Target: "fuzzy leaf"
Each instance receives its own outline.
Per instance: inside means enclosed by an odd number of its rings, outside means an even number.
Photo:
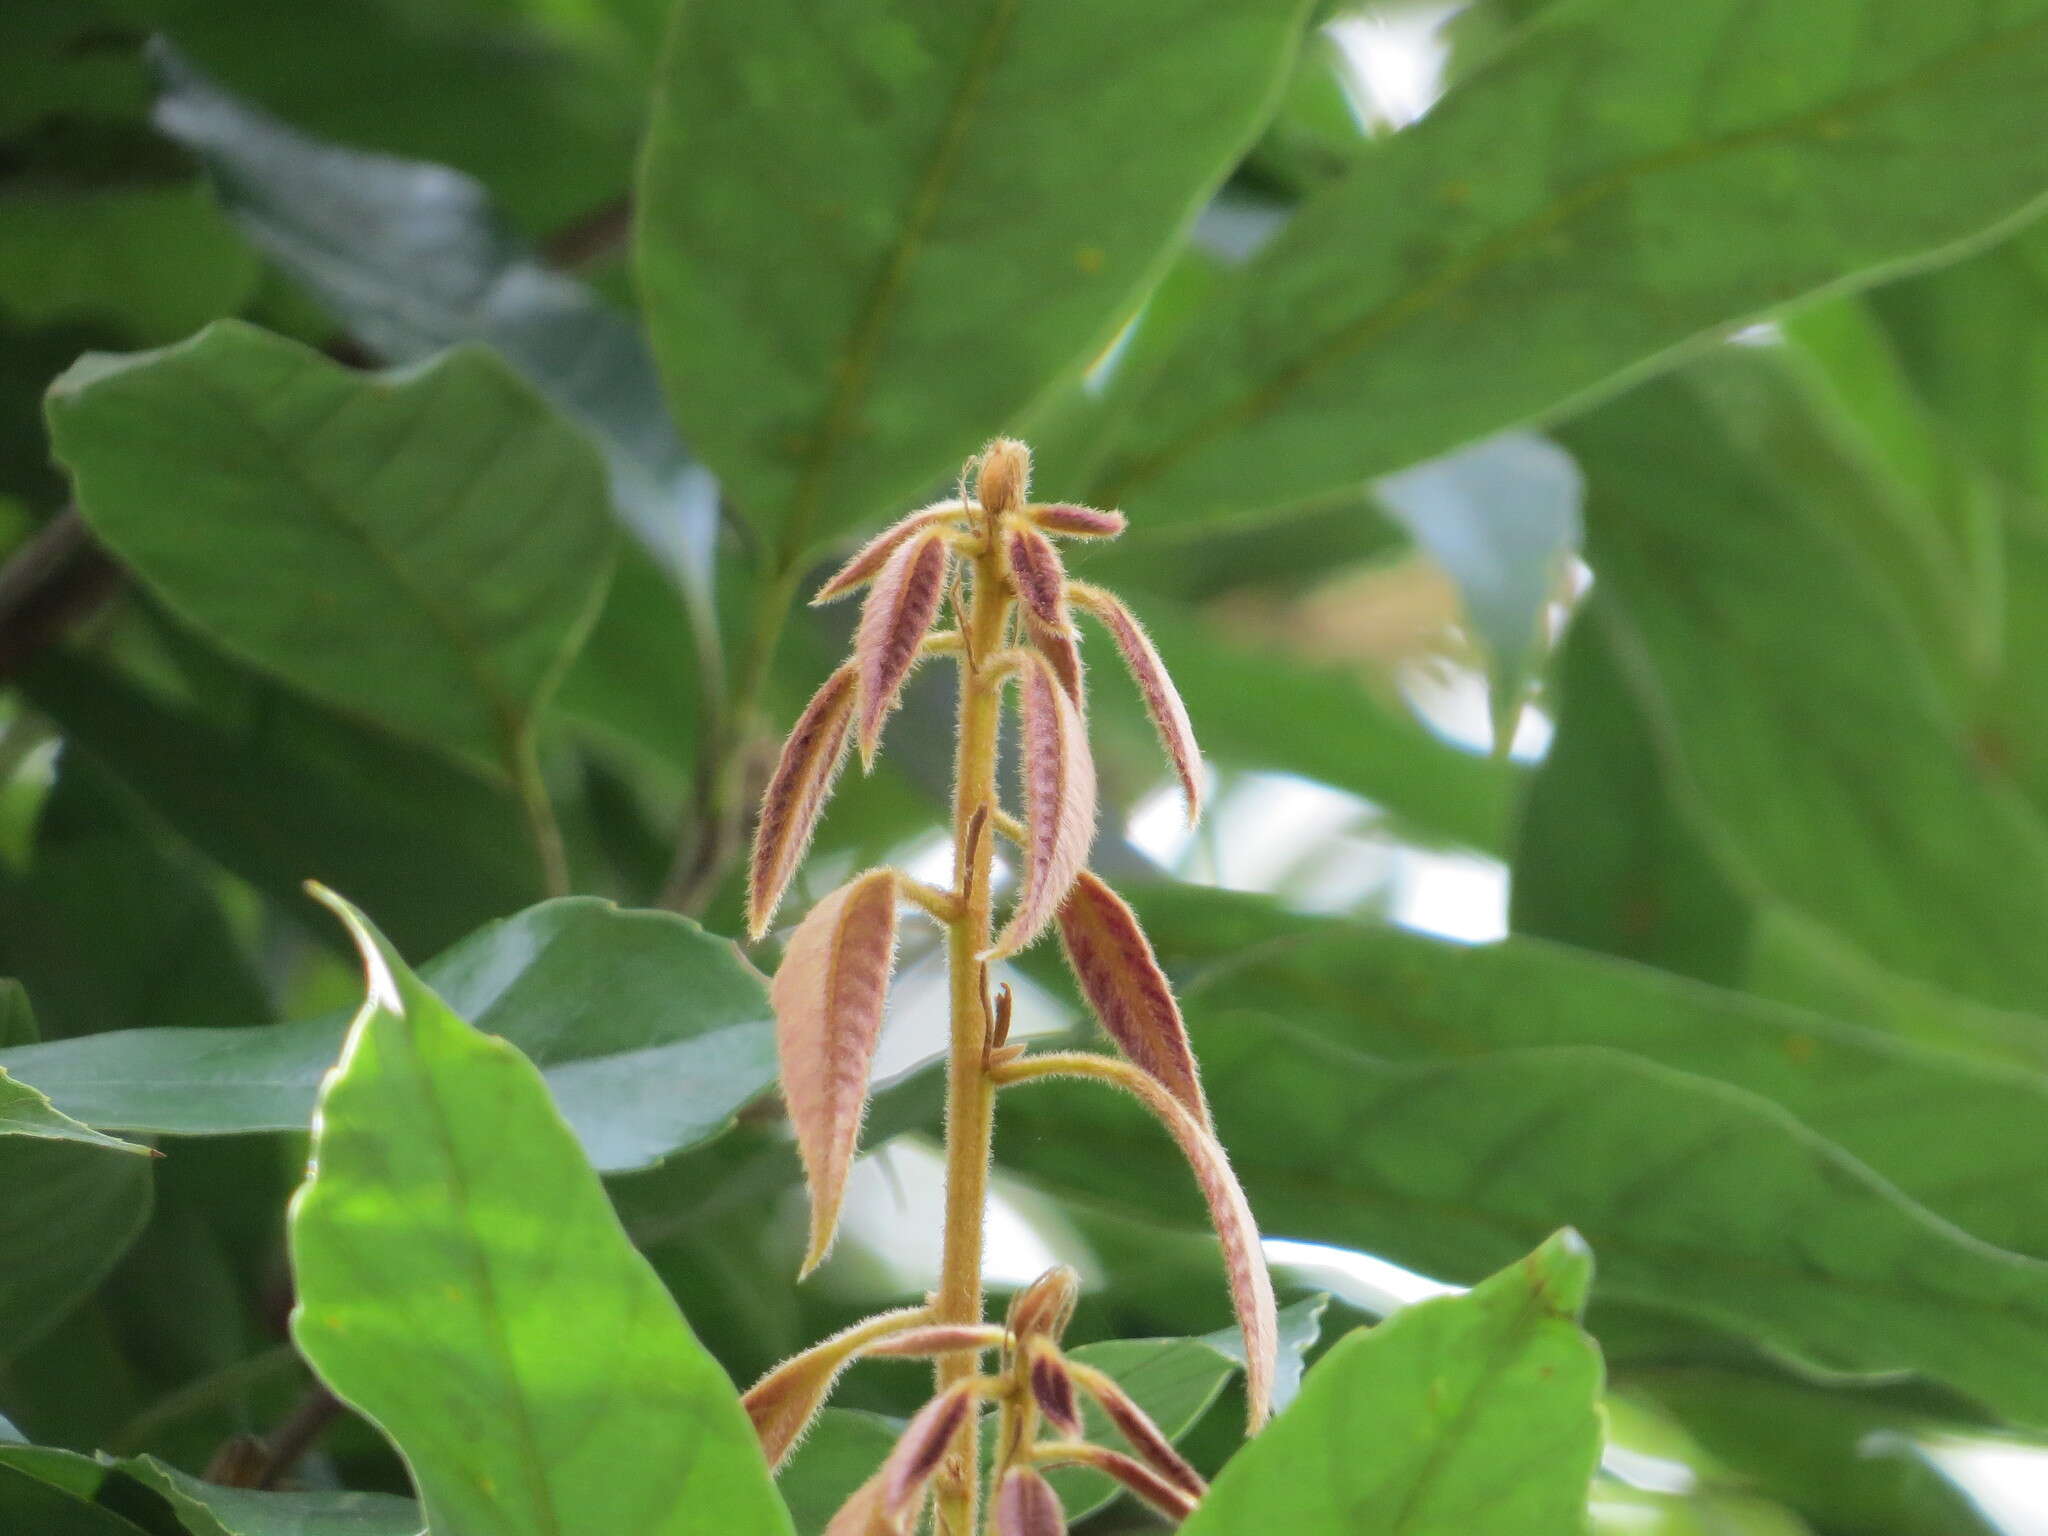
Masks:
[[[1044,1478],[1028,1467],[1013,1467],[1004,1475],[996,1496],[993,1518],[995,1536],[1064,1536],[1067,1526],[1058,1498]]]
[[[1088,608],[1107,628],[1120,651],[1137,686],[1167,756],[1182,784],[1190,826],[1199,820],[1202,803],[1202,774],[1200,753],[1185,706],[1150,637],[1126,607],[1109,592],[1075,583],[1069,590],[1074,601]]]
[[[795,930],[769,991],[775,1014],[782,1085],[804,1165],[811,1198],[811,1233],[802,1273],[813,1271],[831,1246],[847,1177],[856,1151],[874,1053],[884,1015],[896,935],[897,878],[892,870],[878,869],[860,875],[818,903]]]
[[[864,765],[871,766],[888,713],[895,707],[901,686],[916,663],[922,641],[938,611],[944,593],[949,554],[943,534],[933,528],[907,541],[890,556],[874,579],[855,634],[854,655],[859,691],[859,739]]]
[[[1032,644],[1053,668],[1062,688],[1078,709],[1084,708],[1084,668],[1078,645],[1078,637],[1070,621],[1056,627],[1045,624],[1028,607],[1024,612],[1025,627]]]
[[[1085,862],[1093,838],[1096,812],[1096,776],[1086,737],[1085,724],[1050,663],[1035,652],[1024,652],[1018,675],[1022,739],[1021,763],[1028,813],[1028,835],[1021,889],[1010,921],[990,953],[995,957],[1011,955],[1032,942],[1053,918]]]
[[[911,537],[951,518],[963,516],[966,507],[959,499],[954,498],[921,508],[898,521],[867,542],[811,598],[811,606],[821,606],[839,600],[875,578],[889,558]]]
[[[883,1338],[924,1313],[924,1308],[906,1308],[850,1327],[778,1365],[747,1391],[742,1400],[771,1468],[779,1467],[795,1447],[824,1404],[843,1369],[873,1341]]]
[[[812,698],[792,728],[763,797],[750,865],[748,916],[750,936],[757,942],[767,929],[787,887],[803,857],[842,764],[850,731],[858,685],[855,668],[850,662],[833,673]]]
[[[1027,514],[1042,530],[1055,536],[1109,539],[1117,537],[1125,531],[1127,521],[1120,512],[1072,504],[1037,504],[1030,507]]]
[[[1068,626],[1065,570],[1057,551],[1046,536],[1027,524],[1014,523],[1004,532],[1003,555],[1012,584],[1031,615],[1041,624],[1057,632]]]
[[[1168,1437],[1110,1375],[1083,1365],[1076,1370],[1074,1378],[1098,1404],[1119,1433],[1160,1474],[1198,1498],[1206,1486],[1198,1473],[1177,1451]]]
[[[1084,868],[1057,914],[1064,950],[1081,991],[1125,1056],[1160,1082],[1206,1127],[1211,1120],[1186,1028],[1171,987],[1133,911],[1105,882]]]
[[[1047,1420],[1068,1437],[1078,1437],[1081,1421],[1073,1380],[1056,1348],[1041,1339],[1027,1346],[1029,1356],[1028,1379],[1032,1397]]]
[[[947,1451],[977,1408],[976,1385],[971,1382],[960,1382],[928,1402],[912,1419],[879,1473],[880,1491],[879,1510],[892,1529],[902,1528],[906,1516],[913,1515],[922,1500],[924,1491],[943,1463]]]

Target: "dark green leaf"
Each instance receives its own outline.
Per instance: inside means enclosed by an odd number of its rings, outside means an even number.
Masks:
[[[1386,141],[1348,176],[1311,199],[1182,341],[1177,363],[1127,407],[1125,434],[1096,494],[1131,507],[1135,526],[1287,504],[1419,460],[1604,387],[1718,325],[1951,248],[2025,212],[2048,185],[2048,144],[2028,126],[2048,78],[2048,12],[2035,0],[1987,12],[1949,7],[1936,14],[1914,0],[1829,0],[1759,16],[1744,0],[1713,0],[1677,11],[1620,0],[1573,0],[1549,7],[1487,66],[1465,79],[1418,124]],[[1712,90],[1699,87],[1704,59],[1713,60]]]
[[[89,355],[53,386],[48,409],[54,438],[93,530],[185,618],[235,651],[316,696],[420,738],[506,765],[517,760],[537,709],[594,617],[612,558],[600,468],[590,446],[489,354],[464,348],[425,368],[383,377],[352,373],[295,344],[235,322],[221,322],[176,348],[124,357]],[[161,492],[167,481],[180,487],[174,511]]]
[[[790,1528],[735,1390],[694,1338],[646,1261],[635,1253],[534,1068],[512,1046],[471,1029],[413,975],[361,917],[337,901],[363,952],[371,995],[321,1096],[312,1175],[293,1205],[292,1252],[299,1293],[293,1337],[333,1389],[389,1433],[407,1457],[431,1528],[494,1533],[783,1533]]]
[[[125,1472],[164,1496],[192,1536],[420,1536],[423,1523],[419,1507],[410,1500],[382,1494],[357,1492],[277,1492],[221,1487],[187,1475],[149,1456],[121,1463]]]
[[[798,1],[723,0],[680,7],[663,63],[639,188],[638,260],[657,354],[688,431],[740,507],[793,563],[805,548],[889,511],[951,477],[962,457],[1114,329],[1202,199],[1245,147],[1285,78],[1304,8],[1299,0],[1263,0],[1227,7],[1163,0],[1139,17],[1084,4],[910,0],[824,11]]]
[[[144,1225],[152,1197],[149,1159],[119,1156],[97,1147],[15,1136],[0,1137],[0,1251],[9,1256],[0,1269],[0,1361],[10,1357],[48,1329],[101,1281]]]
[[[1576,1536],[1583,1528],[1587,1489],[1600,1454],[1600,1355],[1576,1324],[1592,1275],[1585,1246],[1566,1232],[1466,1295],[1426,1301],[1339,1342],[1309,1375],[1298,1402],[1228,1464],[1183,1529],[1190,1536],[1248,1536],[1277,1530],[1319,1536],[1370,1530],[1383,1536]]]
[[[0,1463],[0,1528],[41,1536],[146,1536],[141,1528],[114,1512],[9,1464]]]
[[[30,1086],[13,1079],[4,1068],[0,1068],[0,1135],[12,1135],[51,1140],[70,1141],[149,1156],[150,1148],[102,1134],[56,1110],[47,1096]]]
[[[645,1166],[716,1133],[775,1077],[773,1037],[764,981],[730,943],[668,913],[623,910],[593,898],[568,898],[543,904],[481,930],[422,969],[424,980],[478,1027],[507,1038],[540,1065],[556,1103],[599,1168],[621,1170]],[[305,1128],[320,1085],[350,1026],[344,1016],[330,1015],[284,1025],[241,1029],[135,1031],[7,1051],[5,1066],[40,1084],[73,1116],[99,1126],[201,1136]]]

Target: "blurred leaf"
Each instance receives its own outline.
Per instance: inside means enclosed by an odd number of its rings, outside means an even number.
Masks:
[[[1592,1536],[1810,1536],[1809,1527],[1784,1506],[1741,1494],[1724,1492],[1677,1494],[1641,1490],[1609,1479],[1596,1480],[1588,1512]]]
[[[203,159],[226,206],[253,242],[315,296],[352,337],[388,363],[412,363],[464,341],[485,342],[545,398],[585,428],[606,457],[615,508],[669,576],[699,603],[709,603],[717,488],[676,437],[651,357],[637,329],[576,280],[546,269],[529,245],[504,224],[480,183],[447,167],[355,151],[306,137],[217,87],[173,49],[160,45],[152,57],[162,86],[154,116],[159,129]]]
[[[1318,1343],[1330,1297],[1319,1292],[1280,1310],[1277,1328],[1278,1349],[1273,1389],[1273,1406],[1276,1413],[1289,1405],[1299,1390],[1307,1356]],[[1243,1336],[1236,1327],[1225,1327],[1202,1337],[1202,1341],[1218,1349],[1243,1367]]]
[[[670,913],[622,910],[593,897],[550,901],[482,929],[421,969],[423,978],[478,1027],[509,1040],[541,1066],[556,1104],[598,1167],[615,1171],[643,1167],[715,1134],[776,1077],[773,1037],[764,981],[731,944]],[[22,1047],[5,1053],[7,1067],[40,1084],[75,1117],[105,1127],[210,1135],[306,1128],[322,1080],[350,1027],[343,1015],[250,1029],[148,1030]]]
[[[1887,593],[1805,499],[1789,495],[1715,430],[1697,366],[1687,377],[1645,385],[1563,432],[1588,478],[1589,553],[1599,593],[1579,622],[1597,622],[1653,733],[1664,775],[1741,894],[1779,909],[1780,922],[1816,930],[1815,943],[1854,946],[1896,972],[2006,1008],[2048,1009],[2048,832],[1994,767],[1977,756]],[[1712,360],[1714,371],[1770,367],[1770,360],[1728,352]]]
[[[121,1463],[123,1470],[165,1497],[193,1536],[420,1536],[423,1520],[418,1506],[411,1500],[375,1493],[326,1491],[314,1492],[278,1492],[222,1487],[196,1479],[148,1456]]]
[[[1278,1016],[1189,1009],[1219,1131],[1266,1233],[1354,1248],[1454,1281],[1481,1274],[1544,1230],[1576,1225],[1603,1255],[1602,1294],[1748,1334],[1766,1349],[1829,1372],[1872,1374],[1915,1371],[1964,1391],[2018,1424],[2048,1424],[2048,1264],[1990,1248],[1937,1218],[1761,1096],[1600,1047],[1511,1050],[1453,1062],[1389,1064]],[[1009,1095],[997,1131],[1002,1162],[1070,1194],[1148,1217],[1198,1225],[1201,1205],[1169,1142],[1136,1109],[1080,1087]]]
[[[1590,1257],[1575,1236],[1566,1232],[1466,1295],[1426,1301],[1339,1342],[1309,1375],[1298,1403],[1228,1463],[1183,1529],[1191,1536],[1284,1530],[1318,1536],[1370,1529],[1403,1536],[1508,1536],[1574,1536],[1583,1529],[1586,1491],[1601,1450],[1599,1353],[1576,1325],[1591,1277]]]
[[[36,1043],[41,1038],[26,989],[19,981],[9,978],[0,978],[0,1048]]]
[[[173,349],[124,357],[88,356],[51,388],[51,432],[94,531],[190,622],[309,693],[418,737],[506,765],[518,760],[537,709],[595,616],[611,560],[598,466],[586,443],[485,352],[460,350],[421,370],[382,378],[352,373],[293,343],[226,321]],[[160,494],[167,479],[181,488],[174,517]]]
[[[1716,0],[1677,12],[1615,0],[1553,5],[1413,127],[1389,138],[1346,178],[1313,197],[1181,342],[1180,363],[1124,408],[1125,430],[1094,499],[1128,504],[1137,527],[1286,504],[1411,463],[1603,388],[1718,325],[1951,248],[2027,211],[2048,185],[2048,145],[2027,127],[2048,77],[2048,12],[2032,0],[1990,14],[1896,0],[1827,0],[1759,15],[1742,0]],[[1713,59],[1712,90],[1698,86],[1705,58]],[[1740,49],[1715,46],[1739,27]]]
[[[741,508],[791,566],[803,552],[947,481],[967,453],[1077,359],[1111,337],[1140,288],[1270,110],[1296,46],[1302,0],[1262,0],[1226,8],[1166,0],[1133,17],[1084,4],[946,4],[923,0],[826,10],[788,0],[773,8],[727,1],[680,8],[659,79],[638,193],[638,255],[655,348],[687,429]]]
[[[0,1462],[0,1518],[6,1529],[42,1536],[147,1536],[141,1528],[111,1510],[12,1466]]]
[[[289,909],[310,912],[301,884],[310,877],[379,899],[393,933],[423,950],[444,947],[482,922],[514,910],[542,895],[540,875],[519,808],[505,787],[432,749],[420,748],[300,696],[260,674],[237,671],[227,696],[210,709],[163,696],[101,662],[58,650],[39,657],[22,680],[34,703],[63,727],[72,754],[90,751],[189,841]],[[215,997],[212,1018],[230,1011]]]
[[[18,876],[0,873],[0,965],[33,987],[44,1036],[67,1037],[113,1030],[189,1025],[229,1014],[253,1023],[271,1017],[271,1003],[227,921],[209,869],[160,833],[130,794],[86,754],[68,748],[60,759],[57,782],[41,808],[29,870]]]
[[[1511,740],[1543,641],[1543,620],[1560,587],[1566,560],[1580,548],[1583,483],[1574,463],[1554,445],[1532,434],[1512,433],[1487,440],[1381,480],[1377,488],[1383,503],[1426,554],[1456,582],[1466,617],[1488,662],[1494,739],[1503,753]]]
[[[797,1536],[819,1536],[848,1497],[873,1474],[895,1445],[904,1421],[868,1411],[828,1407],[819,1414],[808,1433],[777,1475],[777,1487],[790,1512]]]
[[[54,1324],[97,1285],[139,1232],[149,1212],[152,1183],[150,1159],[117,1156],[97,1147],[12,1136],[0,1137],[0,1250],[9,1256],[0,1269],[0,1361],[15,1354]]]
[[[148,1147],[102,1134],[56,1110],[47,1096],[34,1088],[12,1078],[4,1068],[0,1068],[0,1134],[80,1143],[144,1155],[151,1154]]]
[[[371,995],[322,1094],[311,1176],[292,1207],[292,1252],[299,1290],[293,1337],[335,1392],[380,1425],[407,1455],[430,1527],[501,1532],[776,1532],[790,1529],[735,1391],[694,1338],[647,1263],[631,1248],[598,1181],[550,1104],[539,1073],[509,1044],[474,1031],[407,969],[364,919],[337,901],[363,952]]]

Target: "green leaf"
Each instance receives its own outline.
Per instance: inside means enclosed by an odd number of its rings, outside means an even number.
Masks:
[[[1302,209],[1183,338],[1175,362],[1124,408],[1125,432],[1094,493],[1131,510],[1135,527],[1288,504],[1422,459],[1608,386],[1707,331],[1824,287],[1865,280],[1954,247],[2028,211],[2048,186],[2048,143],[2028,128],[2048,77],[2048,9],[2031,0],[1987,12],[1893,0],[1826,0],[1760,17],[1742,0],[1711,0],[1676,12],[1617,0],[1571,0],[1545,8],[1511,45]],[[1739,28],[1740,48],[1716,45]]]
[[[610,1172],[642,1167],[715,1134],[775,1077],[773,1030],[764,981],[731,943],[668,913],[623,910],[596,898],[565,898],[485,927],[423,968],[422,979],[479,1028],[505,1038],[540,1065],[555,1103],[597,1166]],[[97,1127],[212,1136],[307,1127],[322,1079],[351,1027],[339,1014],[261,1028],[129,1031],[6,1051],[4,1065],[43,1085],[64,1111]]]
[[[1277,1321],[1278,1347],[1273,1387],[1273,1405],[1275,1413],[1287,1407],[1298,1393],[1308,1356],[1319,1340],[1330,1297],[1319,1292],[1280,1310]],[[1243,1334],[1234,1326],[1227,1326],[1203,1336],[1201,1341],[1216,1347],[1243,1368]]]
[[[4,1067],[0,1067],[0,1135],[13,1135],[52,1140],[70,1141],[148,1156],[152,1150],[145,1146],[104,1135],[56,1110],[47,1096],[30,1086],[13,1079]]]
[[[0,978],[0,1048],[37,1043],[40,1035],[26,989],[19,981],[11,978]]]
[[[1574,423],[1562,434],[1587,475],[1589,551],[1598,593],[1578,622],[1599,622],[1656,740],[1662,772],[1732,884],[1819,950],[1847,947],[1906,977],[2008,1009],[2048,1010],[2048,830],[2009,783],[1976,753],[1890,594],[1808,499],[1788,493],[1720,428],[1715,396],[1773,360],[1732,349],[1679,378],[1651,383]]]
[[[445,947],[479,924],[539,898],[542,882],[518,803],[504,786],[431,749],[418,747],[310,701],[254,672],[237,669],[215,708],[168,697],[97,660],[55,650],[33,662],[22,681],[33,702],[62,726],[70,744],[99,758],[185,837],[286,907],[312,912],[301,886],[309,877],[374,897],[399,941],[428,950]]]
[[[236,322],[220,322],[175,348],[123,357],[90,354],[52,385],[48,409],[53,437],[93,531],[190,623],[310,694],[406,733],[510,767],[518,763],[537,709],[592,621],[608,575],[612,547],[600,468],[589,445],[488,352],[460,348],[428,367],[381,377],[351,372],[298,345]],[[167,482],[180,487],[175,509],[161,494]]]
[[[1388,1536],[1576,1536],[1583,1529],[1587,1492],[1602,1444],[1597,1402],[1602,1376],[1599,1353],[1576,1324],[1591,1276],[1590,1255],[1568,1231],[1463,1296],[1426,1301],[1339,1342],[1309,1375],[1298,1403],[1228,1463],[1183,1529],[1190,1536],[1226,1536],[1283,1530],[1303,1536],[1333,1536],[1367,1529]]]
[[[1514,1050],[1453,1062],[1390,1064],[1278,1015],[1190,1006],[1190,1024],[1220,1132],[1264,1232],[1365,1251],[1454,1281],[1483,1273],[1558,1225],[1577,1226],[1603,1255],[1602,1295],[1751,1336],[1763,1348],[1821,1370],[1854,1375],[1914,1371],[1963,1391],[2017,1424],[2048,1423],[2048,1264],[1985,1245],[1913,1203],[1859,1162],[1756,1094],[1596,1046]],[[1135,1108],[1078,1086],[1008,1096],[997,1132],[1001,1160],[1061,1191],[1143,1217],[1199,1225],[1203,1208],[1169,1141]]]
[[[423,1520],[414,1501],[384,1494],[346,1491],[278,1492],[221,1487],[176,1470],[153,1457],[142,1457],[121,1463],[122,1470],[163,1496],[193,1536],[421,1536]]]
[[[788,1508],[797,1536],[820,1536],[847,1498],[872,1476],[893,1447],[905,1424],[902,1420],[867,1411],[827,1407],[817,1417],[808,1433],[777,1474],[777,1487]]]
[[[370,997],[321,1096],[311,1176],[294,1203],[290,1242],[298,1290],[293,1339],[336,1393],[383,1428],[406,1455],[431,1528],[506,1536],[789,1532],[789,1525],[733,1386],[697,1343],[647,1262],[635,1253],[535,1069],[512,1045],[472,1030],[407,969],[366,920],[335,898],[369,970]]]
[[[389,363],[412,363],[466,340],[487,344],[544,397],[588,431],[607,459],[616,510],[667,573],[699,602],[708,602],[718,510],[716,485],[686,452],[670,420],[651,356],[638,330],[574,278],[550,270],[503,220],[478,182],[448,167],[359,152],[304,136],[217,86],[172,48],[159,42],[151,52],[161,88],[153,118],[161,131],[202,159],[226,207],[254,244],[313,294],[355,340]]]
[[[909,0],[823,11],[798,1],[717,0],[680,7],[659,76],[637,196],[637,258],[656,352],[687,430],[737,503],[791,564],[804,551],[950,479],[964,455],[1114,331],[1204,198],[1247,145],[1287,76],[1304,7],[1300,0],[1258,0],[1228,7],[1164,0],[1133,17],[1087,4]]]
[[[152,1182],[149,1159],[112,1156],[99,1147],[20,1136],[0,1136],[0,1250],[9,1256],[0,1269],[0,1362],[12,1356],[49,1328],[99,1284],[141,1230],[150,1209]]]
[[[118,1514],[12,1466],[0,1462],[0,1528],[43,1536],[146,1536],[142,1529]]]

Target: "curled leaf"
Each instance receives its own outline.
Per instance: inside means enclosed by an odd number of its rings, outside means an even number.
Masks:
[[[1079,1435],[1081,1420],[1073,1380],[1059,1351],[1044,1338],[1030,1340],[1024,1347],[1027,1357],[1027,1376],[1033,1399],[1047,1420],[1065,1434]]]
[[[1182,1457],[1165,1434],[1112,1376],[1095,1368],[1076,1363],[1071,1366],[1071,1378],[1092,1396],[1136,1452],[1164,1477],[1198,1499],[1207,1485],[1193,1466]]]
[[[994,1536],[1063,1536],[1067,1529],[1064,1514],[1056,1494],[1048,1482],[1031,1467],[1016,1466],[1005,1472],[997,1491],[993,1514]]]
[[[1072,1266],[1062,1264],[1048,1270],[1012,1298],[1008,1313],[1007,1326],[1012,1335],[1020,1341],[1039,1336],[1059,1339],[1071,1318],[1078,1300],[1080,1281],[1078,1273]]]
[[[892,554],[907,540],[918,533],[964,515],[966,510],[961,500],[951,499],[918,509],[870,540],[818,590],[811,600],[811,606],[823,606],[846,596],[875,577]]]
[[[749,870],[748,921],[750,937],[757,942],[766,931],[794,873],[801,862],[842,763],[849,737],[856,691],[856,674],[850,662],[833,673],[813,696],[791,730],[763,796]]]
[[[1029,613],[1045,627],[1062,632],[1068,627],[1065,569],[1055,548],[1043,534],[1028,524],[1014,521],[1005,529],[1002,545],[1004,560],[1010,581]]]
[[[912,536],[888,557],[869,590],[856,631],[854,654],[859,696],[859,742],[864,765],[871,766],[887,714],[894,708],[903,683],[918,659],[923,640],[937,614],[944,592],[949,553],[943,534],[935,529]]]
[[[780,1075],[812,1199],[810,1242],[802,1273],[812,1272],[830,1247],[856,1149],[874,1052],[882,1024],[896,936],[897,876],[889,869],[875,869],[856,877],[820,902],[795,929],[769,992],[776,1017]]]
[[[840,1373],[860,1353],[883,1353],[874,1342],[912,1328],[929,1310],[922,1306],[890,1312],[854,1325],[772,1368],[742,1398],[771,1469],[778,1467],[798,1442],[828,1398]]]
[[[1056,627],[1044,624],[1028,607],[1024,612],[1026,630],[1032,644],[1054,669],[1063,689],[1078,708],[1083,704],[1083,667],[1076,633],[1071,623]]]
[[[997,516],[1021,505],[1029,487],[1031,468],[1030,448],[1016,439],[1000,438],[989,444],[981,459],[976,485],[977,497],[985,511]]]
[[[1108,629],[1137,685],[1164,750],[1184,789],[1190,826],[1199,820],[1201,805],[1201,759],[1186,709],[1153,643],[1137,620],[1117,598],[1101,589],[1074,582],[1068,589],[1072,600],[1089,609]]]
[[[1018,674],[1021,724],[1021,765],[1027,808],[1027,831],[1020,891],[1009,922],[986,959],[1011,955],[1032,942],[1050,922],[1084,864],[1093,838],[1096,809],[1095,773],[1082,718],[1048,662],[1034,651],[1024,651]]]
[[[1171,987],[1134,913],[1107,884],[1085,869],[1080,872],[1057,915],[1064,949],[1081,991],[1125,1056],[1165,1086],[1204,1127],[1212,1124],[1186,1028]]]
[[[1072,504],[1041,504],[1028,507],[1027,515],[1045,532],[1059,536],[1089,538],[1115,538],[1125,531],[1127,521],[1120,512]]]

